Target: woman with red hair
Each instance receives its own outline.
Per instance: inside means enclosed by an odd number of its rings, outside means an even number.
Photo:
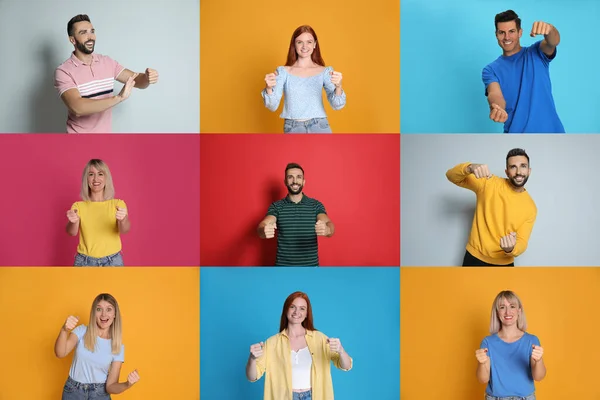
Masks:
[[[282,95],[285,97],[283,111],[280,116],[284,121],[284,133],[331,133],[324,106],[322,96],[323,89],[332,108],[337,111],[346,105],[346,95],[342,88],[342,74],[333,70],[331,66],[326,67],[321,54],[320,46],[315,31],[308,24],[296,28],[291,39],[287,59],[285,66],[279,66],[274,73],[267,74],[265,78],[266,86],[262,93],[264,104],[268,109],[274,112],[278,109]]]
[[[246,368],[246,376],[249,381],[255,382],[266,373],[264,392],[264,400],[326,400],[333,399],[333,387],[331,373],[331,361],[339,370],[348,371],[353,367],[353,360],[343,348],[339,338],[329,338],[324,334],[316,330],[313,324],[313,318],[310,300],[304,292],[293,292],[284,303],[280,323],[279,333],[271,337],[265,342],[254,344],[250,347],[250,353]]]

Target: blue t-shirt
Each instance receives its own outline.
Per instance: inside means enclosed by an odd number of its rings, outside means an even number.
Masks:
[[[534,381],[532,376],[530,359],[533,351],[533,345],[540,346],[540,341],[536,336],[525,332],[520,339],[512,343],[506,343],[495,334],[487,337],[482,340],[480,348],[487,348],[490,359],[490,379],[487,386],[486,393],[492,396],[500,397],[517,396],[527,396],[533,394],[535,390]]]
[[[541,40],[528,47],[522,47],[518,53],[510,56],[501,56],[483,69],[482,76],[486,97],[488,85],[493,82],[498,82],[504,96],[508,118],[504,125],[504,133],[565,133],[565,130],[557,113],[552,94],[552,89],[549,71],[549,64],[556,57],[557,51],[549,58],[540,48]]]
[[[110,366],[113,361],[117,361],[124,362],[124,345],[121,346],[121,350],[119,354],[112,354],[112,340],[96,337],[96,347],[94,352],[90,352],[84,345],[84,335],[87,330],[87,326],[83,325],[79,325],[71,332],[78,337],[78,341],[69,374],[72,379],[78,382],[86,384],[97,383],[105,383],[107,379]]]

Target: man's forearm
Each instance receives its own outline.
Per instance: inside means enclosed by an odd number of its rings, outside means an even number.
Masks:
[[[326,225],[328,228],[329,233],[325,236],[327,237],[331,237],[334,235],[335,231],[335,226],[332,221],[328,221]]]
[[[74,101],[74,104],[70,107],[72,112],[77,116],[85,116],[101,112],[113,107],[121,102],[121,98],[119,95],[104,99],[94,99],[80,98]]]
[[[140,89],[144,89],[148,87],[150,85],[148,77],[145,73],[139,73],[135,79],[135,83],[134,87]]]
[[[506,102],[502,94],[498,93],[493,93],[495,94],[488,94],[488,97],[487,97],[490,108],[492,104],[496,104],[501,108],[506,111]]]
[[[545,39],[549,46],[556,47],[560,42],[560,34],[556,27],[552,26],[552,27],[549,34],[545,35]]]

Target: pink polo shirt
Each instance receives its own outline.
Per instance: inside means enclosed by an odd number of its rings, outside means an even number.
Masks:
[[[86,64],[80,60],[72,53],[71,57],[59,66],[55,72],[55,87],[61,96],[68,90],[77,89],[83,98],[94,99],[103,99],[113,96],[114,84],[117,77],[125,68],[116,61],[107,56],[93,53],[91,65]],[[112,109],[110,108],[102,112],[84,116],[76,116],[69,111],[67,122],[67,133],[112,133]]]

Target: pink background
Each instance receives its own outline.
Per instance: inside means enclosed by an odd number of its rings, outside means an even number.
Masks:
[[[112,174],[117,198],[123,199],[127,204],[132,227],[130,232],[121,236],[125,266],[199,266],[199,135],[65,135],[27,135],[0,135],[0,167],[3,189],[0,198],[0,266],[69,266],[73,264],[79,238],[68,236],[65,230],[67,221],[66,212],[79,197],[83,168],[91,158],[100,158],[108,164]]]

